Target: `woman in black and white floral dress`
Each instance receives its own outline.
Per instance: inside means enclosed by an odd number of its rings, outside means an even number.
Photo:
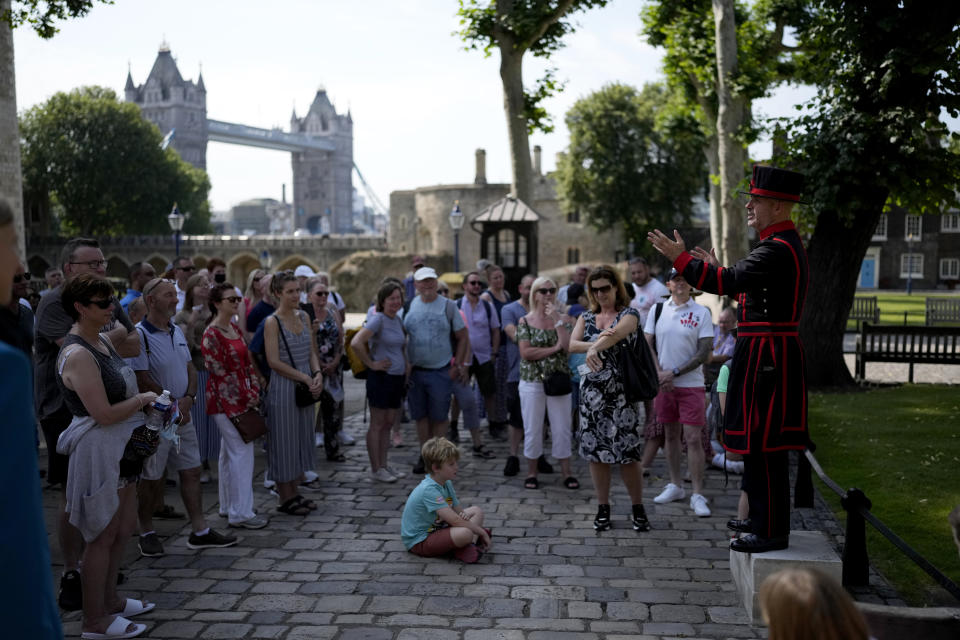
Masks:
[[[599,532],[611,527],[609,499],[612,463],[620,465],[620,473],[632,500],[632,525],[636,531],[647,531],[650,527],[642,502],[642,470],[639,463],[642,452],[640,403],[627,403],[624,393],[622,373],[617,366],[617,349],[634,348],[638,336],[639,314],[631,307],[621,279],[613,267],[602,266],[592,270],[587,279],[587,291],[590,308],[579,317],[570,340],[570,353],[586,353],[587,374],[581,371],[579,443],[579,454],[590,463],[590,470],[599,504],[594,526]]]

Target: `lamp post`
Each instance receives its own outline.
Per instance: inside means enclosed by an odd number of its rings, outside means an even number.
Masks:
[[[907,262],[908,270],[906,288],[907,295],[912,295],[912,284],[913,262],[912,245],[914,236],[910,232],[907,237],[908,245],[908,264]]]
[[[172,211],[167,217],[169,225],[175,236],[175,256],[179,258],[180,252],[181,231],[184,223],[185,216],[180,213],[176,203],[174,203]]]
[[[449,215],[449,222],[454,234],[454,270],[459,273],[459,234],[464,222],[464,216],[460,208],[459,201],[456,199],[453,209]]]

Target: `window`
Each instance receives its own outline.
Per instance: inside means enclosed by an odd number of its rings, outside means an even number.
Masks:
[[[407,226],[407,217],[405,216],[400,216],[399,219],[399,226],[400,230],[406,230]]]
[[[941,232],[948,233],[960,233],[960,213],[946,213],[941,216]]]
[[[960,279],[960,258],[945,258],[940,260],[939,265],[939,276],[941,280],[956,280]]]
[[[924,255],[920,253],[906,253],[901,255],[900,278],[914,277],[923,278],[923,265]]]
[[[516,262],[516,235],[514,231],[510,229],[502,229],[498,231],[497,240],[498,256],[500,260],[500,266],[507,268],[511,268],[519,266]]]
[[[575,224],[580,222],[580,213],[578,209],[571,210],[567,214],[567,224]]]
[[[881,214],[872,238],[872,241],[887,241],[887,222],[888,218],[887,214]]]
[[[922,239],[922,221],[921,216],[909,214],[905,216],[905,234],[904,238],[908,240],[918,241]]]
[[[580,261],[580,252],[579,248],[575,247],[569,247],[567,250],[567,264],[578,264]]]

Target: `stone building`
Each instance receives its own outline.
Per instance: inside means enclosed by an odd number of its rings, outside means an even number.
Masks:
[[[390,221],[389,244],[392,251],[410,254],[453,254],[454,236],[448,220],[454,202],[458,200],[466,221],[460,233],[460,266],[463,271],[473,268],[481,253],[479,232],[470,224],[485,208],[511,193],[511,184],[491,184],[486,181],[484,149],[476,150],[476,175],[473,183],[422,187],[416,189],[392,192],[390,196]],[[612,262],[625,259],[625,249],[620,231],[598,232],[581,220],[577,212],[563,213],[556,192],[555,176],[542,174],[539,147],[534,148],[534,177],[533,202],[527,203],[538,215],[537,232],[538,238],[537,265],[540,272],[583,263],[595,264]]]
[[[293,113],[290,123],[290,133],[303,133],[315,138],[325,138],[333,142],[336,150],[296,152],[292,154],[294,206],[296,228],[307,228],[313,233],[351,233],[353,229],[353,195],[352,180],[353,158],[353,121],[349,111],[344,115],[339,115],[330,100],[325,89],[321,88],[317,93],[305,117],[299,118]]]
[[[196,83],[183,79],[168,46],[164,43],[160,48],[154,64],[144,84],[136,86],[129,70],[125,88],[125,101],[138,104],[145,119],[155,124],[165,136],[173,132],[170,143],[182,158],[197,168],[206,170],[206,148],[208,140],[206,105],[206,90],[201,72]]]

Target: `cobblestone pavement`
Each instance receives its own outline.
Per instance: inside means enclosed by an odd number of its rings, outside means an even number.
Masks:
[[[275,513],[276,500],[262,486],[265,455],[258,450],[254,492],[259,512],[271,515],[270,526],[259,531],[240,531],[241,542],[233,548],[193,551],[186,548],[187,521],[155,521],[166,550],[165,558],[140,558],[131,540],[124,568],[129,580],[121,593],[157,602],[156,610],[137,619],[149,623],[146,638],[295,638],[493,640],[667,638],[766,638],[765,628],[751,626],[738,602],[730,576],[725,522],[736,510],[739,476],[730,476],[727,486],[720,471],[708,470],[706,491],[714,516],[697,519],[685,501],[656,506],[651,500],[663,485],[664,463],[661,456],[645,483],[645,502],[654,529],[648,533],[634,533],[628,521],[630,500],[615,474],[612,501],[614,528],[597,536],[592,527],[595,507],[587,466],[575,456],[574,470],[584,487],[577,492],[563,488],[559,473],[541,476],[540,490],[524,490],[521,475],[506,479],[502,474],[507,445],[494,442],[495,460],[474,459],[465,445],[456,487],[464,503],[481,505],[493,530],[493,549],[475,566],[442,559],[422,559],[405,551],[399,538],[400,513],[407,495],[420,478],[410,475],[395,484],[371,483],[363,439],[362,386],[352,381],[347,386],[349,407],[357,411],[346,420],[346,429],[358,439],[344,463],[317,462],[323,489],[309,496],[319,501],[319,509],[305,518]],[[823,507],[794,513],[794,526],[827,529],[835,538],[841,530]],[[409,472],[415,454],[412,424],[403,425],[407,446],[389,451],[392,465]],[[203,488],[208,522],[217,530],[226,531],[226,521],[218,516],[216,481]],[[857,596],[874,601],[896,601],[896,594],[882,584]],[[79,612],[63,615],[67,637],[79,636]],[[50,532],[59,492],[43,491]],[[167,489],[166,501],[183,510],[177,490]],[[60,561],[53,543],[55,584],[59,581]]]

